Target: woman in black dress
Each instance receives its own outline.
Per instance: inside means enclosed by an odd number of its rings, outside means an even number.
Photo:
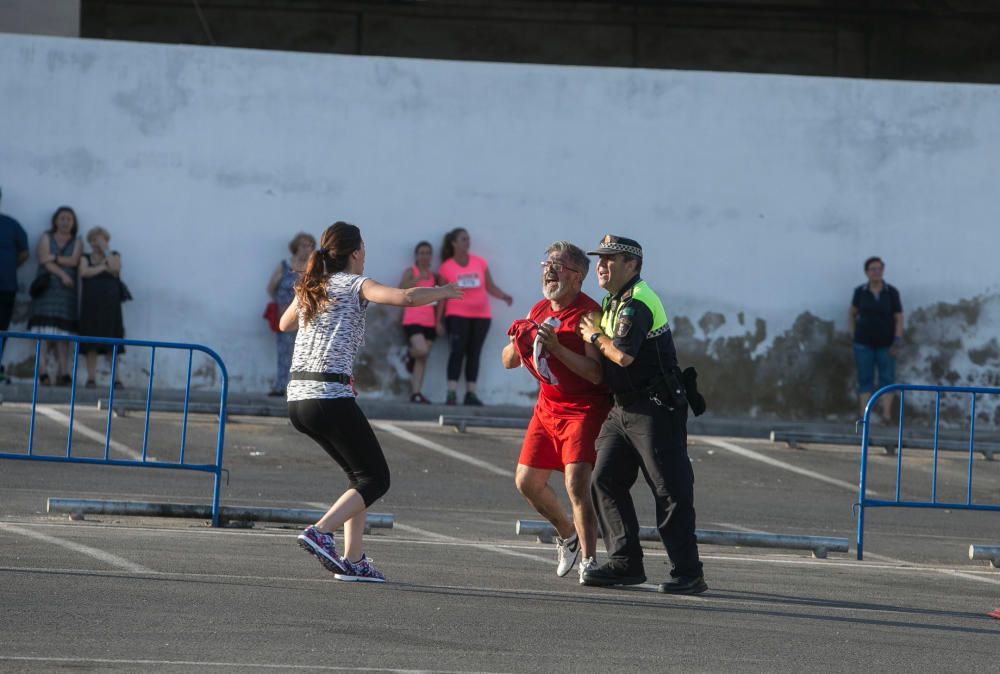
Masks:
[[[123,299],[120,279],[121,257],[117,252],[108,250],[110,235],[103,227],[94,227],[88,231],[86,239],[91,248],[91,252],[82,256],[80,263],[80,274],[83,279],[80,320],[80,335],[113,338],[124,338],[124,331],[121,304]],[[85,354],[88,376],[86,388],[96,388],[96,363],[98,354],[104,354],[110,362],[113,349],[110,345],[84,342],[79,349]],[[122,385],[120,364],[116,364],[114,386],[119,389]],[[124,346],[119,346],[118,353],[124,352]]]
[[[38,280],[44,279],[48,281],[41,293],[33,294],[31,305],[31,316],[28,322],[29,331],[43,334],[78,335],[77,274],[83,246],[77,235],[79,226],[75,212],[69,206],[60,206],[53,215],[50,229],[41,236],[37,249],[38,265]],[[37,366],[39,383],[45,385],[50,383],[44,352],[54,352],[57,364],[56,383],[60,385],[70,385],[72,378],[69,361],[70,343],[63,341],[49,341]]]

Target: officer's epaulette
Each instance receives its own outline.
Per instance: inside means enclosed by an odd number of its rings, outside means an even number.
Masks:
[[[634,286],[631,286],[621,297],[619,302],[623,303],[631,299],[634,290]]]

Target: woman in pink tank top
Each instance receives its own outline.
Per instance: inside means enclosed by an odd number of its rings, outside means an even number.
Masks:
[[[489,296],[500,299],[510,306],[514,300],[494,283],[486,261],[482,258],[469,253],[471,242],[468,232],[462,228],[456,228],[445,235],[442,247],[442,264],[437,271],[442,283],[453,283],[465,291],[461,301],[449,300],[437,306],[439,332],[446,329],[449,339],[449,357],[447,369],[448,384],[447,405],[457,404],[457,387],[464,360],[466,382],[465,405],[483,405],[482,401],[476,396],[476,384],[479,367],[480,353],[488,331],[491,319]]]
[[[434,340],[437,335],[436,302],[429,305],[405,308],[403,312],[402,324],[409,348],[406,363],[406,370],[411,373],[411,402],[426,404],[430,402],[422,395],[421,390],[427,360]],[[433,253],[431,243],[422,240],[416,245],[414,253],[414,265],[404,271],[399,287],[405,289],[413,287],[433,287],[438,285],[438,277],[431,269]]]

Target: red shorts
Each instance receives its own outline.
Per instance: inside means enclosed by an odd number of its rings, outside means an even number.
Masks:
[[[564,471],[565,466],[573,463],[584,462],[594,465],[596,458],[595,441],[608,414],[608,408],[604,406],[597,406],[584,416],[564,417],[557,417],[536,408],[525,435],[519,458],[517,463],[539,469]]]

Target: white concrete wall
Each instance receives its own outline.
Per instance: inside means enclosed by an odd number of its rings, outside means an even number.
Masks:
[[[516,402],[533,387],[526,375],[502,372],[497,363],[506,325],[539,297],[537,263],[547,242],[564,237],[589,246],[607,231],[634,236],[647,250],[645,275],[664,295],[671,314],[698,319],[706,310],[767,320],[769,340],[805,311],[843,323],[852,287],[863,281],[862,259],[875,253],[887,259],[887,279],[902,289],[905,308],[996,291],[1000,201],[1000,87],[682,72],[493,64],[299,54],[0,35],[0,179],[4,211],[22,220],[34,244],[57,205],[75,206],[85,228],[99,223],[111,231],[136,301],[125,307],[129,337],[204,342],[224,355],[236,390],[266,390],[273,371],[272,338],[259,317],[266,300],[263,287],[294,231],[318,233],[337,218],[361,225],[368,244],[368,273],[395,284],[417,239],[435,242],[452,226],[468,227],[475,251],[490,260],[496,282],[517,298],[513,309],[495,303],[495,328],[487,344],[481,388],[487,401]],[[426,393],[443,397],[443,345],[437,346]],[[733,319],[717,333],[745,331]],[[598,296],[592,275],[586,287]]]

